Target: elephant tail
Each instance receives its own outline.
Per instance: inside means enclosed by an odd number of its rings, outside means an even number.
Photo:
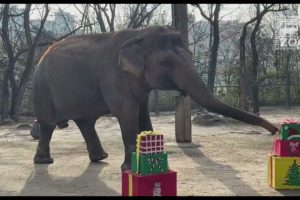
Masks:
[[[68,121],[69,120],[65,120],[57,123],[57,127],[60,129],[67,128],[69,126]]]

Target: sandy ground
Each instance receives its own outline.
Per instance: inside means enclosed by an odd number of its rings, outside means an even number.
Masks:
[[[33,196],[37,195],[56,196],[84,195],[91,196],[121,196],[121,177],[120,166],[123,161],[123,145],[119,126],[115,117],[102,117],[97,121],[96,128],[104,148],[110,156],[102,162],[96,163],[90,163],[84,141],[76,125],[72,121],[67,129],[55,129],[51,143],[51,152],[55,163],[48,165],[33,164],[33,158],[38,140],[32,140],[28,130],[17,130],[16,125],[6,126],[0,126],[0,195],[10,196],[17,195]],[[175,143],[174,125],[174,113],[162,113],[159,117],[151,116],[154,128],[165,136],[165,148],[168,153],[170,168],[178,172],[177,192],[179,196],[267,196],[300,195],[300,190],[274,190],[267,185],[267,155],[271,148],[272,141],[274,137],[262,128],[242,123],[226,123],[208,127],[195,125],[192,126],[192,144],[179,144]],[[261,108],[261,116],[276,124],[285,118],[292,118],[299,119],[300,107],[294,107],[290,109],[274,107]]]

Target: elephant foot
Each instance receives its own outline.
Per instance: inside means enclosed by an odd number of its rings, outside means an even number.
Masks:
[[[34,158],[34,163],[43,164],[49,164],[54,162],[54,161],[50,156],[38,155],[36,154]]]
[[[130,170],[131,169],[131,165],[130,162],[124,162],[121,166],[121,170],[123,171]]]
[[[89,154],[91,155],[89,155],[91,162],[97,162],[104,159],[108,157],[108,154],[107,153],[103,151],[104,152],[99,153],[101,154],[93,155]]]

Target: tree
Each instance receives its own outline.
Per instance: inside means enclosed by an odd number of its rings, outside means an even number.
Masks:
[[[255,41],[252,41],[252,52],[254,49],[254,63],[252,62],[252,66],[247,68],[246,63],[245,42],[249,25],[258,20],[257,25],[254,29],[252,33],[252,40],[256,39],[256,34],[260,25],[261,21],[265,14],[272,11],[280,11],[284,10],[279,7],[278,9],[274,9],[272,8],[276,5],[274,4],[265,4],[264,6],[263,4],[263,9],[261,12],[259,7],[257,7],[257,12],[256,16],[245,23],[243,27],[241,36],[240,37],[240,46],[239,44],[240,50],[240,105],[244,110],[248,111],[252,110],[253,112],[253,102],[251,101],[252,97],[251,86],[251,80],[256,80],[257,78],[257,74],[258,56],[256,50],[256,45]],[[254,91],[257,93],[257,89],[255,87]],[[255,70],[251,70],[251,68],[254,68],[254,69]],[[253,66],[255,63],[254,67]]]
[[[251,111],[255,114],[259,115],[259,107],[258,90],[257,81],[258,77],[258,73],[259,59],[256,42],[257,34],[259,30],[263,17],[269,12],[274,11],[272,12],[282,11],[286,9],[287,8],[281,8],[280,6],[276,9],[271,9],[276,5],[274,4],[269,5],[265,4],[262,4],[263,10],[260,9],[261,5],[257,3],[256,8],[256,22],[251,34],[250,38],[252,57],[252,62],[250,74],[250,79],[251,95],[252,109]]]
[[[115,28],[114,24],[115,22],[116,4],[105,4],[103,5],[99,4],[94,4],[93,7],[97,17],[97,19],[99,23],[101,30],[101,32],[112,32],[116,29]],[[104,20],[102,14],[104,14],[105,18],[109,28],[109,31],[107,31]],[[106,8],[109,7],[109,10]],[[110,17],[109,15],[110,12]]]
[[[214,87],[216,70],[218,54],[219,42],[220,39],[219,34],[219,20],[220,22],[219,16],[221,4],[216,4],[212,15],[213,5],[211,5],[211,12],[210,16],[207,16],[199,4],[195,4],[199,9],[201,14],[205,19],[209,21],[211,29],[210,30],[210,34],[213,35],[212,40],[212,46],[209,45],[210,49],[210,56],[208,70],[208,77],[207,88],[212,92],[214,91]],[[210,42],[209,42],[211,45],[211,38],[210,36]]]
[[[159,4],[125,4],[124,7],[123,11],[125,11],[125,19],[123,19],[125,23],[122,28],[123,30],[124,28],[128,29],[144,27],[148,26],[149,23],[153,16],[154,11],[159,7]],[[117,9],[121,7],[121,5],[113,4],[94,4],[92,5],[94,12],[95,10],[96,18],[100,26],[101,32],[111,32],[116,30],[115,23],[116,25],[116,15]]]
[[[10,117],[16,121],[18,121],[19,116],[23,99],[27,84],[33,72],[37,59],[37,53],[40,52],[38,48],[47,46],[74,33],[81,28],[81,26],[72,30],[69,28],[69,32],[57,38],[45,31],[44,27],[50,11],[48,5],[49,4],[41,5],[36,5],[36,7],[32,8],[32,4],[26,4],[23,10],[9,4],[5,4],[1,11],[2,15],[1,40],[2,38],[4,52],[7,58],[7,65],[4,71],[4,78],[2,86],[1,117],[1,121]],[[34,23],[30,18],[30,17],[33,10],[38,10],[42,18]],[[10,110],[9,107],[9,85],[11,88],[12,93],[11,97]]]

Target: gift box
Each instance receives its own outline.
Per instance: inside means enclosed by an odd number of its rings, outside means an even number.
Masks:
[[[300,158],[298,157],[283,157],[275,156],[271,154],[269,154],[268,165],[268,185],[275,189],[300,189]]]
[[[163,135],[155,132],[142,132],[142,133],[138,135],[137,144],[137,152],[138,150],[140,154],[150,154],[163,152],[164,150]]]
[[[300,140],[300,122],[292,119],[287,119],[280,123],[279,138],[282,140]]]
[[[158,173],[162,173],[168,171],[168,157],[167,153],[163,152],[161,153],[142,155],[144,154],[139,155],[139,159],[137,159],[137,155],[136,152],[132,152],[131,157],[131,170],[135,173],[137,173],[143,175],[154,174]]]
[[[274,154],[281,157],[300,157],[300,140],[281,140],[278,138],[276,138],[275,141],[275,148],[273,154]]]
[[[157,174],[153,174],[144,176],[137,174],[132,173],[132,172],[128,170],[122,172],[122,196],[176,196],[177,194],[177,174],[175,171],[169,170],[168,172]]]

